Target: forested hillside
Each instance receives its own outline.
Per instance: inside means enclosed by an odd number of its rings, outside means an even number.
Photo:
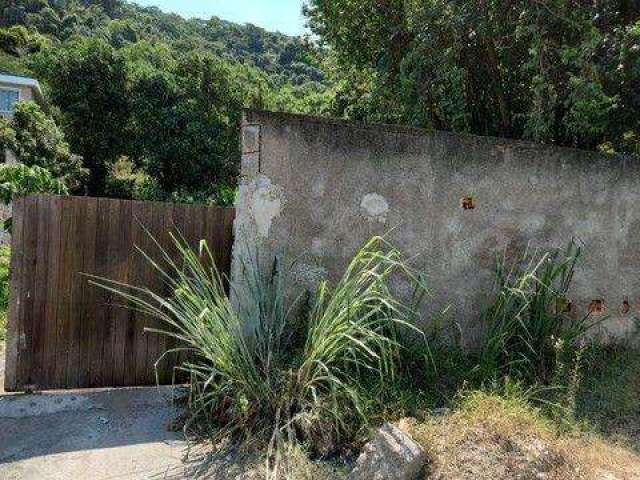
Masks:
[[[165,13],[154,7],[145,8],[122,0],[0,0],[0,26],[24,25],[29,31],[38,33],[47,38],[29,38],[25,46],[18,35],[3,37],[3,47],[11,53],[21,53],[40,46],[42,41],[65,42],[76,36],[102,38],[117,47],[143,40],[166,43],[176,50],[187,51],[204,51],[257,67],[280,81],[300,85],[310,81],[321,82],[325,76],[318,66],[318,58],[307,40],[267,31],[251,24],[239,25],[214,17],[209,20],[194,19],[188,20],[174,14]]]
[[[90,173],[85,191],[92,194],[139,198],[231,201],[238,165],[238,127],[241,108],[248,107],[319,113],[325,109],[329,98],[329,88],[322,69],[323,53],[307,39],[269,32],[252,25],[237,25],[214,17],[209,20],[191,20],[120,0],[1,0],[0,71],[34,76],[42,82],[53,115],[62,128],[72,151],[81,156]]]

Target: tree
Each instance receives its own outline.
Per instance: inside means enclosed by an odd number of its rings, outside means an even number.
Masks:
[[[16,198],[41,193],[47,193],[59,195],[66,195],[70,192],[63,180],[55,177],[47,170],[38,166],[34,166],[30,167],[26,165],[18,163],[19,164],[6,164],[0,165],[0,202],[8,205]],[[10,222],[5,221],[4,225],[5,229],[10,229]]]
[[[32,102],[18,102],[12,121],[0,116],[0,151],[11,150],[17,159],[18,163],[0,165],[0,202],[10,204],[15,198],[40,193],[63,195],[69,194],[73,190],[78,190],[85,178],[87,172],[82,166],[82,159],[71,153],[62,133],[53,120],[45,115],[38,105]],[[11,217],[5,220],[3,227],[10,232],[11,226]]]
[[[515,1],[481,0],[440,1],[366,0],[312,0],[306,11],[312,27],[324,42],[332,46],[340,72],[334,112],[358,118],[397,122],[456,131],[521,138],[585,148],[600,148],[631,153],[636,152],[640,122],[640,4],[623,0],[604,2],[580,2],[573,0]]]
[[[111,165],[124,153],[130,141],[128,128],[130,117],[127,83],[127,74],[125,60],[115,49],[101,39],[79,39],[69,43],[65,48],[49,49],[39,54],[34,61],[34,68],[40,77],[48,83],[50,100],[61,110],[62,124],[72,149],[82,155],[86,166],[90,172],[88,187],[89,193],[97,195],[103,194],[107,174]]]
[[[34,167],[32,175],[24,169],[16,169],[18,176],[9,175],[13,178],[32,178],[36,180],[33,184],[50,184],[49,177],[63,184],[68,190],[78,190],[86,178],[87,172],[83,167],[82,160],[79,156],[72,154],[62,132],[51,118],[46,115],[35,102],[18,102],[12,120],[0,116],[0,151],[11,150],[19,162],[27,168]],[[48,176],[40,171],[47,172]]]
[[[167,65],[162,69],[139,64],[133,70],[130,94],[133,123],[133,135],[132,158],[150,175],[158,180],[163,190],[170,192],[181,190],[192,192],[206,188],[215,189],[216,185],[232,180],[236,174],[239,157],[237,134],[243,98],[241,87],[237,85],[226,62],[207,54],[190,54],[178,59],[171,66]]]

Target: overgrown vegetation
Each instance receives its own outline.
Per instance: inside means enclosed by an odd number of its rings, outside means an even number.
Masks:
[[[414,428],[420,438],[442,433],[441,429],[486,420],[479,426],[455,427],[461,437],[452,444],[445,437],[424,443],[443,446],[436,454],[447,463],[445,452],[463,455],[466,443],[480,435],[503,435],[506,442],[516,442],[522,451],[516,459],[532,471],[557,471],[558,478],[580,470],[590,456],[592,441],[580,444],[585,456],[577,459],[568,454],[566,432],[593,430],[613,434],[623,419],[638,423],[637,382],[631,379],[640,361],[637,349],[613,349],[585,339],[593,320],[576,317],[568,307],[569,288],[581,251],[573,242],[564,251],[528,252],[512,261],[508,270],[504,258],[498,260],[496,292],[483,318],[487,333],[480,349],[462,349],[444,314],[436,328],[423,335],[414,325],[420,302],[426,297],[425,280],[407,267],[400,253],[376,236],[359,251],[336,286],[322,282],[305,303],[288,288],[288,267],[278,260],[267,268],[257,260],[245,266],[242,283],[229,286],[239,300],[238,307],[231,301],[205,242],[194,252],[178,237],[179,260],[160,250],[161,259],[148,258],[167,282],[169,295],[101,279],[92,281],[123,298],[131,307],[162,320],[167,328],[157,333],[174,337],[189,356],[179,367],[190,379],[188,432],[212,435],[217,446],[222,440],[247,442],[266,454],[268,471],[277,473],[295,455],[286,453],[301,448],[311,457],[324,458],[351,453],[376,425],[408,416],[424,419]],[[416,289],[408,307],[392,294],[388,280],[400,276]],[[511,452],[498,441],[496,455],[506,461]],[[519,443],[529,439],[550,446],[532,447]],[[529,463],[532,455],[541,457],[545,467]],[[442,419],[429,413],[444,408],[447,413]],[[631,454],[616,450],[622,456]]]
[[[17,163],[10,162],[0,164],[0,202],[9,205],[14,198],[40,193],[64,195],[74,192],[81,192],[85,180],[89,172],[84,168],[82,158],[72,153],[63,133],[53,120],[35,102],[17,102],[13,118],[0,117],[0,152],[14,156]],[[5,219],[3,227],[10,231],[11,217]]]
[[[162,263],[154,262],[173,293],[167,298],[144,288],[131,287],[99,279],[99,285],[121,296],[138,309],[163,321],[168,328],[160,333],[175,337],[192,356],[181,366],[190,376],[192,420],[223,429],[235,438],[255,440],[271,447],[296,443],[305,444],[311,451],[324,456],[336,451],[340,446],[354,439],[368,423],[363,385],[374,382],[381,386],[395,378],[402,349],[401,330],[416,331],[412,324],[413,310],[400,303],[389,290],[388,279],[393,275],[401,275],[414,285],[418,299],[425,286],[404,264],[398,251],[387,245],[382,238],[374,237],[357,253],[340,281],[334,287],[323,281],[313,296],[307,313],[300,317],[284,303],[290,294],[285,283],[287,270],[277,261],[271,270],[258,268],[257,263],[245,266],[245,284],[231,287],[240,289],[241,307],[235,308],[224,289],[224,283],[216,269],[207,246],[202,242],[199,252],[191,251],[180,238],[175,242],[182,258],[176,264],[164,250]]]
[[[504,255],[497,260],[495,300],[482,317],[486,333],[480,355],[479,374],[482,379],[494,379],[506,376],[532,383],[548,383],[557,369],[557,362],[568,352],[575,352],[579,340],[583,340],[596,321],[589,315],[578,317],[569,298],[569,287],[582,250],[572,241],[564,252],[547,252],[527,251],[509,265]]]
[[[212,201],[225,200],[219,193],[235,187],[239,164],[238,131],[241,109],[247,107],[295,111],[321,111],[326,102],[327,85],[321,67],[321,55],[310,40],[265,31],[253,25],[240,26],[215,18],[208,20],[190,20],[124,1],[42,1],[4,0],[0,5],[0,70],[34,76],[44,84],[46,97],[74,152],[82,156],[90,174],[86,185],[90,194],[146,199]],[[125,179],[112,177],[113,166],[124,158],[133,164],[133,171],[145,177],[154,188],[140,188]]]
[[[323,42],[331,46],[336,60],[337,91],[332,107],[334,112],[351,118],[398,123],[477,134],[529,139],[546,143],[638,155],[640,151],[640,3],[633,1],[580,2],[571,0],[519,1],[480,1],[310,0],[307,11],[312,28]]]

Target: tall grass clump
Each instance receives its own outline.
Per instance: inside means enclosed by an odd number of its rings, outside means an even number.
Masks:
[[[238,438],[255,440],[273,446],[281,442],[300,442],[318,454],[329,454],[368,423],[360,383],[375,377],[381,382],[394,379],[401,347],[401,329],[412,329],[413,310],[401,305],[388,286],[390,276],[402,276],[414,285],[418,299],[424,285],[404,263],[400,253],[380,237],[374,237],[363,246],[350,263],[341,279],[334,286],[324,280],[311,295],[308,308],[287,307],[287,299],[297,298],[286,286],[287,270],[279,260],[266,268],[256,260],[244,265],[244,278],[230,289],[235,291],[239,306],[234,305],[225,291],[225,285],[205,242],[201,242],[198,251],[191,250],[182,238],[174,238],[178,261],[160,247],[162,261],[147,258],[163,277],[170,294],[155,292],[143,286],[127,285],[104,279],[93,279],[94,283],[122,297],[132,307],[162,321],[166,328],[158,332],[176,339],[180,349],[189,354],[178,368],[186,371],[190,379],[190,400],[191,422],[205,423]]]
[[[531,383],[547,383],[554,373],[559,360],[568,352],[577,351],[577,343],[597,322],[588,315],[578,317],[571,307],[568,294],[576,266],[581,254],[580,248],[573,240],[564,251],[543,252],[526,250],[523,255],[509,266],[504,255],[498,259],[496,271],[496,290],[493,302],[483,315],[483,324],[486,332],[480,355],[479,373],[482,379],[491,379],[506,375]]]

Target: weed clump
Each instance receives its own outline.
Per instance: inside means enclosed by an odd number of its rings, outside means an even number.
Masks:
[[[525,251],[521,258],[508,265],[504,256],[498,259],[496,271],[496,292],[493,302],[483,315],[482,321],[486,332],[480,353],[477,375],[484,380],[508,376],[530,383],[549,383],[563,360],[572,361],[576,351],[580,348],[578,344],[592,327],[604,319],[594,320],[591,315],[577,316],[568,298],[569,288],[582,250],[572,241],[564,252],[558,251],[547,252]]]
[[[401,348],[402,330],[410,330],[419,337],[420,333],[412,324],[413,311],[395,298],[388,286],[390,276],[401,275],[414,286],[419,299],[425,285],[404,263],[399,252],[379,237],[374,237],[361,248],[335,286],[323,280],[312,296],[307,314],[300,320],[284,301],[292,296],[285,285],[286,270],[277,262],[269,269],[258,268],[258,264],[245,265],[244,288],[236,290],[242,306],[235,308],[225,291],[225,284],[204,241],[196,253],[180,238],[175,239],[179,262],[162,250],[162,263],[149,259],[163,277],[171,293],[163,296],[144,287],[130,286],[103,279],[93,279],[95,283],[123,298],[133,307],[164,322],[167,328],[157,332],[175,338],[180,345],[170,353],[183,350],[189,357],[178,368],[186,372],[189,378],[191,423],[207,424],[236,438],[256,441],[275,451],[284,443],[302,443],[312,452],[324,457],[355,437],[368,422],[362,386],[373,381],[381,385],[395,380]]]

